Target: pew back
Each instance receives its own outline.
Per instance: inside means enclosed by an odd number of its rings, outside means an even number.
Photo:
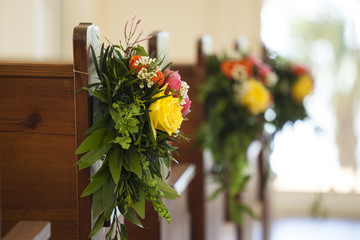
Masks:
[[[0,63],[0,82],[1,86],[0,93],[0,153],[1,185],[2,235],[6,234],[19,220],[34,221],[50,221],[52,225],[52,239],[77,239],[78,218],[77,197],[77,170],[74,164],[76,158],[74,154],[75,148],[74,87],[73,76],[73,64],[11,63]]]

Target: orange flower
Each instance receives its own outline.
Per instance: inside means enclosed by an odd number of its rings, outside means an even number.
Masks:
[[[253,65],[251,61],[247,59],[242,59],[244,60],[240,60],[238,63],[243,66],[245,67],[248,77],[252,76],[252,69]]]
[[[300,65],[293,65],[292,68],[293,72],[297,75],[309,74],[309,70],[305,67]]]
[[[163,73],[159,70],[158,70],[156,74],[157,75],[150,79],[155,83],[156,83],[161,86],[163,83],[165,78]]]
[[[138,55],[135,55],[131,57],[130,61],[129,66],[131,70],[138,68],[136,71],[138,72],[140,71],[142,67],[139,66],[141,65],[137,65],[136,62],[137,60],[141,59],[142,56]]]
[[[222,71],[224,75],[230,78],[232,78],[232,70],[235,64],[235,62],[231,60],[226,60],[221,63],[221,71]]]
[[[239,66],[243,68],[247,75],[247,77],[253,76],[252,75],[252,68],[253,64],[248,59],[244,59],[242,60],[235,61],[231,60],[227,60],[221,63],[221,69],[224,74],[225,75],[230,78],[234,78],[235,77],[233,71],[233,70],[235,66]]]

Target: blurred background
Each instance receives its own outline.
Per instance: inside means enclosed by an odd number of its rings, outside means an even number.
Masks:
[[[292,239],[359,239],[360,233],[360,175],[358,169],[360,160],[360,0],[300,0],[204,0],[192,1],[156,0],[152,1],[92,0],[0,0],[0,61],[63,61],[72,62],[72,30],[80,22],[91,22],[100,27],[102,40],[116,43],[123,38],[124,23],[136,12],[141,19],[145,37],[156,30],[168,31],[170,37],[169,54],[170,60],[177,63],[196,63],[196,42],[203,33],[213,36],[213,47],[216,54],[233,49],[235,39],[240,36],[246,37],[252,52],[261,57],[263,45],[273,54],[277,53],[291,60],[303,63],[310,68],[315,79],[315,90],[305,103],[310,119],[286,126],[275,138],[270,159],[272,173],[271,190],[271,215],[273,222],[271,231],[273,240]]]

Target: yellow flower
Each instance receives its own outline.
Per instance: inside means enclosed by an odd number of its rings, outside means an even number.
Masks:
[[[312,78],[308,75],[301,75],[293,85],[291,89],[291,94],[293,99],[296,103],[301,104],[304,98],[312,91],[313,87],[313,82]]]
[[[183,119],[181,111],[183,107],[179,103],[179,98],[176,98],[171,95],[170,96],[157,100],[150,105],[149,110],[152,112],[149,112],[151,124],[155,138],[156,136],[156,129],[158,129],[168,133],[170,136],[174,133],[176,133],[182,123]],[[165,96],[165,91],[168,84],[166,84],[159,93],[152,97],[155,98]]]
[[[262,83],[254,79],[249,79],[246,86],[246,90],[242,98],[241,103],[247,107],[252,114],[258,114],[265,111],[267,108],[271,100],[271,96],[269,92],[264,86]]]

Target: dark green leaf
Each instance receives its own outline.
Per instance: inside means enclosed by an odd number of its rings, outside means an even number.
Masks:
[[[139,189],[139,200],[133,204],[133,208],[139,216],[143,219],[145,218],[145,194],[143,189]]]
[[[137,152],[133,151],[130,151],[129,155],[131,160],[130,171],[134,172],[141,180],[142,177],[142,168],[140,158]]]
[[[79,166],[79,170],[81,170],[92,165],[98,160],[105,154],[109,151],[112,145],[110,144],[108,144],[94,150],[90,151],[87,153],[78,161],[75,163]]]
[[[108,100],[105,92],[98,90],[91,90],[91,92],[94,96],[100,100],[105,103],[108,103]]]
[[[161,71],[163,72],[169,68],[172,64],[172,62],[169,63],[165,66],[163,67]]]
[[[99,231],[103,226],[105,221],[105,217],[103,213],[98,217],[98,218],[93,227],[88,237],[90,238],[96,235],[97,231],[98,233]]]
[[[103,199],[104,211],[105,219],[108,220],[109,220],[112,213],[114,209],[115,205],[115,201],[116,197],[114,194],[115,184],[112,178],[110,176],[107,180],[107,181],[103,186]]]
[[[103,128],[94,132],[83,141],[76,151],[75,154],[79,154],[84,153],[90,150],[93,150],[97,148],[106,144],[111,141],[115,138],[114,132],[110,131],[109,132],[109,128]]]
[[[112,236],[115,224],[116,221],[113,221],[108,232],[105,237],[106,240],[109,240],[111,237]]]
[[[121,240],[127,240],[128,237],[126,228],[124,224],[121,224],[121,230],[120,237],[121,235]]]
[[[82,197],[87,196],[95,192],[102,186],[106,183],[107,180],[110,176],[110,172],[108,167],[105,167],[98,170],[98,174],[94,177],[94,175],[92,180],[90,183],[83,192],[81,196]]]
[[[143,228],[142,224],[139,219],[138,219],[136,215],[132,209],[129,209],[125,215],[124,217],[131,222],[136,225],[142,228]]]
[[[97,60],[98,62],[97,56],[96,58],[95,52],[92,46],[90,46],[90,48],[92,56],[96,71],[100,79],[102,75],[102,74],[99,68],[98,64]],[[100,49],[103,50],[103,49],[104,48]],[[102,46],[103,48],[103,45]]]
[[[119,181],[122,167],[123,156],[123,152],[121,148],[117,146],[113,148],[113,149],[108,155],[110,171],[113,179],[116,185]]]
[[[103,192],[102,188],[99,188],[93,195],[92,202],[93,218],[96,218],[100,213],[103,209],[103,196],[102,192]]]
[[[110,119],[110,114],[108,113],[106,114],[99,120],[88,129],[85,134],[87,135],[91,134],[96,131],[100,129],[105,128],[107,126],[108,122]]]

